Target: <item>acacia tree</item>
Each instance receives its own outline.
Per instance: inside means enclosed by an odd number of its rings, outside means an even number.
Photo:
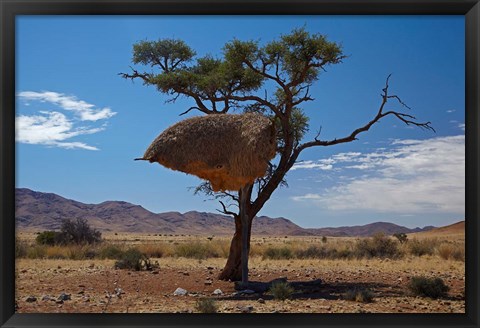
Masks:
[[[231,243],[229,257],[218,279],[237,281],[242,279],[242,244],[248,255],[250,243],[252,221],[278,187],[286,184],[285,177],[303,151],[313,147],[324,147],[354,141],[360,133],[367,131],[384,117],[392,116],[407,124],[434,131],[429,122],[417,122],[415,117],[407,113],[385,109],[391,99],[405,108],[409,108],[398,96],[389,94],[389,76],[382,91],[380,104],[373,119],[345,136],[330,140],[322,140],[319,131],[312,140],[302,141],[309,128],[309,120],[301,108],[303,104],[313,100],[309,89],[318,79],[320,74],[327,66],[340,63],[345,57],[340,46],[320,34],[312,34],[301,28],[263,45],[255,41],[243,41],[235,39],[225,44],[222,58],[215,58],[209,55],[197,58],[195,53],[183,40],[163,39],[156,41],[142,41],[133,45],[133,63],[141,67],[131,68],[131,73],[119,73],[123,77],[129,79],[140,79],[146,86],[155,86],[160,92],[172,96],[166,102],[174,102],[181,96],[192,98],[195,104],[180,115],[196,110],[208,115],[228,113],[233,111],[258,112],[270,117],[274,120],[277,130],[277,156],[270,164],[266,175],[235,193],[226,192],[214,193],[208,182],[202,183],[195,191],[215,196],[222,206],[221,213],[233,216],[235,223],[235,232]],[[244,282],[248,258],[244,262]],[[231,210],[231,204],[237,204],[237,210]],[[242,222],[242,216],[247,220]]]

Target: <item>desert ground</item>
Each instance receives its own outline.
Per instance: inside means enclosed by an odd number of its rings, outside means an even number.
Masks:
[[[267,247],[299,249],[310,245],[328,245],[333,248],[354,244],[359,238],[348,237],[342,238],[328,237],[328,242],[319,237],[252,237],[250,262],[250,281],[267,283],[278,279],[288,282],[294,289],[288,299],[282,301],[269,291],[259,292],[236,290],[233,282],[221,281],[216,278],[225,264],[230,237],[225,237],[189,236],[134,234],[104,234],[104,238],[110,243],[124,247],[135,247],[149,254],[151,262],[157,264],[153,269],[139,271],[115,268],[115,259],[81,256],[75,260],[74,250],[48,249],[38,255],[31,255],[35,234],[19,232],[16,237],[26,245],[26,254],[16,260],[16,308],[19,313],[189,313],[203,312],[198,304],[202,300],[213,300],[217,313],[465,313],[465,263],[462,259],[445,256],[445,245],[463,245],[462,235],[445,233],[440,236],[426,235],[408,236],[420,240],[435,240],[435,247],[444,249],[440,254],[438,251],[419,256],[407,252],[400,258],[303,258],[283,256],[265,256]],[[413,294],[408,287],[411,279],[416,276],[442,279],[449,289],[447,294],[439,298],[431,298]],[[174,250],[179,246],[193,244],[197,248],[201,245],[213,245],[218,251],[214,257],[179,256]],[[351,300],[346,295],[357,290],[368,290],[371,294],[371,300]],[[183,288],[185,295],[174,295],[178,288]]]

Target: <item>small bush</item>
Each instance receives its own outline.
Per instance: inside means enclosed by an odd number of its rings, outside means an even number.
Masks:
[[[15,257],[18,258],[23,258],[27,257],[28,251],[28,246],[26,242],[21,240],[16,239],[15,242]]]
[[[263,259],[271,259],[275,260],[282,259],[290,259],[294,257],[294,255],[290,247],[269,247],[264,251],[263,255]]]
[[[94,257],[94,255],[92,256],[91,252],[94,251],[89,248],[89,247],[81,245],[71,245],[66,248],[67,252],[67,258],[73,260],[83,260]]]
[[[454,246],[452,245],[447,244],[443,244],[439,246],[438,250],[438,254],[442,259],[446,260],[451,259],[454,251]]]
[[[61,237],[61,233],[56,231],[44,231],[40,233],[39,233],[36,238],[36,243],[42,245],[47,245],[52,246],[58,244],[59,241]]]
[[[274,282],[270,288],[269,290],[272,295],[274,299],[281,300],[283,301],[290,298],[294,292],[294,288],[290,286],[287,282]]]
[[[86,219],[78,218],[74,221],[66,219],[62,222],[60,235],[59,233],[58,238],[58,244],[93,244],[101,241],[101,233],[97,230],[90,227]]]
[[[138,249],[130,248],[124,252],[119,260],[115,262],[115,267],[119,269],[126,269],[138,271],[145,270],[151,270],[156,267],[158,267],[158,264],[152,264],[149,258],[145,254],[141,253]]]
[[[355,246],[355,253],[356,257],[361,258],[371,258],[375,257],[382,258],[392,258],[392,259],[401,257],[402,253],[400,251],[396,242],[384,234],[382,233],[378,233],[370,238],[362,239],[358,240]]]
[[[412,278],[408,286],[409,288],[415,295],[420,296],[429,297],[434,299],[446,296],[447,292],[449,291],[449,287],[445,285],[441,278],[427,278],[423,276],[417,276]]]
[[[404,233],[395,233],[397,234],[393,234],[393,237],[397,238],[397,240],[401,243],[399,244],[403,244],[407,242],[408,240],[408,236]]]
[[[374,297],[374,293],[371,290],[367,289],[359,289],[355,288],[355,289],[347,291],[344,295],[344,299],[351,301],[354,301],[364,303],[368,303],[373,302]]]
[[[432,255],[433,255],[438,244],[437,240],[431,239],[426,239],[422,240],[412,239],[408,244],[409,253],[415,256]]]
[[[124,253],[124,252],[121,247],[118,246],[113,244],[108,244],[101,248],[98,255],[101,259],[117,259],[115,260],[121,259]]]
[[[201,298],[196,301],[195,309],[199,312],[202,313],[215,313],[218,311],[218,307],[216,302],[214,299],[210,298]]]
[[[323,244],[324,242],[324,244],[327,243],[327,241],[328,241],[326,236],[323,236],[321,240]]]
[[[28,247],[26,257],[30,259],[42,259],[46,257],[46,252],[47,246],[43,245],[33,245],[32,247]]]

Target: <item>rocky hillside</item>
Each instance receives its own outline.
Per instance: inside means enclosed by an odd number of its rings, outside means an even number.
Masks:
[[[98,204],[86,204],[51,193],[36,192],[25,188],[17,188],[16,193],[16,220],[17,228],[37,231],[59,229],[62,219],[86,218],[91,226],[101,231],[151,233],[214,235],[231,235],[234,230],[233,217],[218,214],[193,211],[182,213],[176,212],[152,213],[141,206],[122,201],[108,201]],[[390,223],[379,222],[361,226],[333,228],[305,229],[284,218],[271,218],[261,215],[254,220],[252,231],[253,235],[278,236],[288,235],[297,236],[369,236],[377,232],[383,232],[390,234],[400,232],[409,233],[428,230],[434,227],[410,229]]]

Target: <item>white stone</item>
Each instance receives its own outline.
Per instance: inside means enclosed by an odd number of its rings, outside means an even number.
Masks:
[[[186,290],[182,288],[177,288],[173,294],[176,296],[183,296],[187,294],[188,293],[187,290]]]

